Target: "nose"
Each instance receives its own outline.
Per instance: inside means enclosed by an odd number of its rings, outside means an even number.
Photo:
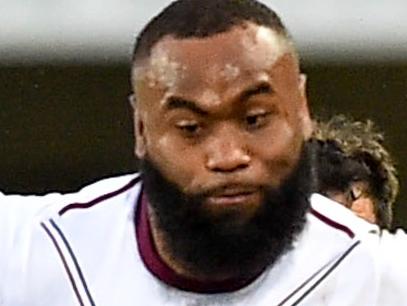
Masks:
[[[206,165],[209,170],[213,172],[226,173],[231,173],[237,171],[242,170],[250,166],[251,158],[249,152],[246,150],[243,142],[237,134],[230,135],[234,133],[224,133],[223,137],[217,137],[209,146]]]

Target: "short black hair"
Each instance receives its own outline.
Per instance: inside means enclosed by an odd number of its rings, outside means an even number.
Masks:
[[[275,31],[291,41],[290,35],[277,14],[265,5],[255,0],[179,0],[173,2],[147,24],[137,37],[133,53],[133,63],[138,60],[149,56],[152,48],[159,40],[168,35],[178,38],[203,38],[227,31],[234,26],[241,25],[248,21],[260,26],[265,26]]]

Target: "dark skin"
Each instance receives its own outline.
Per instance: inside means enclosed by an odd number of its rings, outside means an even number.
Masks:
[[[134,64],[137,74],[133,84],[136,98],[134,121],[137,141],[135,152],[138,158],[142,159],[148,156],[166,177],[188,194],[206,192],[205,209],[215,217],[232,211],[237,223],[244,223],[251,219],[262,204],[264,185],[278,188],[283,180],[290,174],[298,162],[303,142],[311,136],[311,125],[305,93],[305,78],[300,74],[297,60],[287,43],[271,30],[252,24],[246,24],[214,36],[201,39],[179,39],[164,36],[153,48],[150,57]],[[171,255],[171,246],[166,243],[165,233],[160,230],[154,217],[155,213],[150,210],[153,235],[159,253],[167,264],[180,274],[190,275],[184,265]],[[214,275],[214,279],[234,276]]]

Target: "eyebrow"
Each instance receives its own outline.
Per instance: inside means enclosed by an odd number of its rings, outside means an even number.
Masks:
[[[199,115],[203,116],[208,115],[208,112],[199,107],[194,101],[191,101],[180,97],[172,96],[174,97],[169,97],[166,101],[165,106],[167,110],[182,109],[186,109],[191,111]]]
[[[167,110],[182,109],[186,109],[191,111],[199,115],[204,116],[209,115],[208,111],[205,110],[198,106],[196,102],[180,97],[172,96],[167,99],[165,103],[165,107]],[[270,84],[266,82],[262,82],[248,88],[242,92],[239,96],[239,100],[244,101],[248,100],[251,97],[260,94],[270,94],[274,92]]]
[[[255,85],[243,91],[239,96],[240,100],[244,101],[249,99],[250,97],[261,94],[271,94],[274,92],[270,84],[266,82],[262,82],[260,83]]]

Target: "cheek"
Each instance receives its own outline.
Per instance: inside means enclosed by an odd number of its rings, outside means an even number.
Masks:
[[[354,212],[360,217],[371,223],[375,223],[376,222],[376,218],[374,210],[374,205],[371,199],[362,197],[355,201],[354,202],[352,206],[352,211]]]
[[[184,191],[187,191],[191,185],[194,177],[197,177],[202,170],[202,152],[195,147],[187,146],[172,135],[168,133],[152,133],[151,135],[154,139],[154,141],[150,141],[147,147],[147,153],[150,158],[159,168],[165,176],[168,179],[179,186],[185,187]]]
[[[270,131],[265,131],[265,135],[255,140],[251,146],[255,152],[254,153],[257,158],[259,163],[264,167],[267,172],[269,177],[268,180],[273,186],[278,186],[293,170],[297,164],[301,153],[302,142],[295,131],[288,123],[284,121]]]

